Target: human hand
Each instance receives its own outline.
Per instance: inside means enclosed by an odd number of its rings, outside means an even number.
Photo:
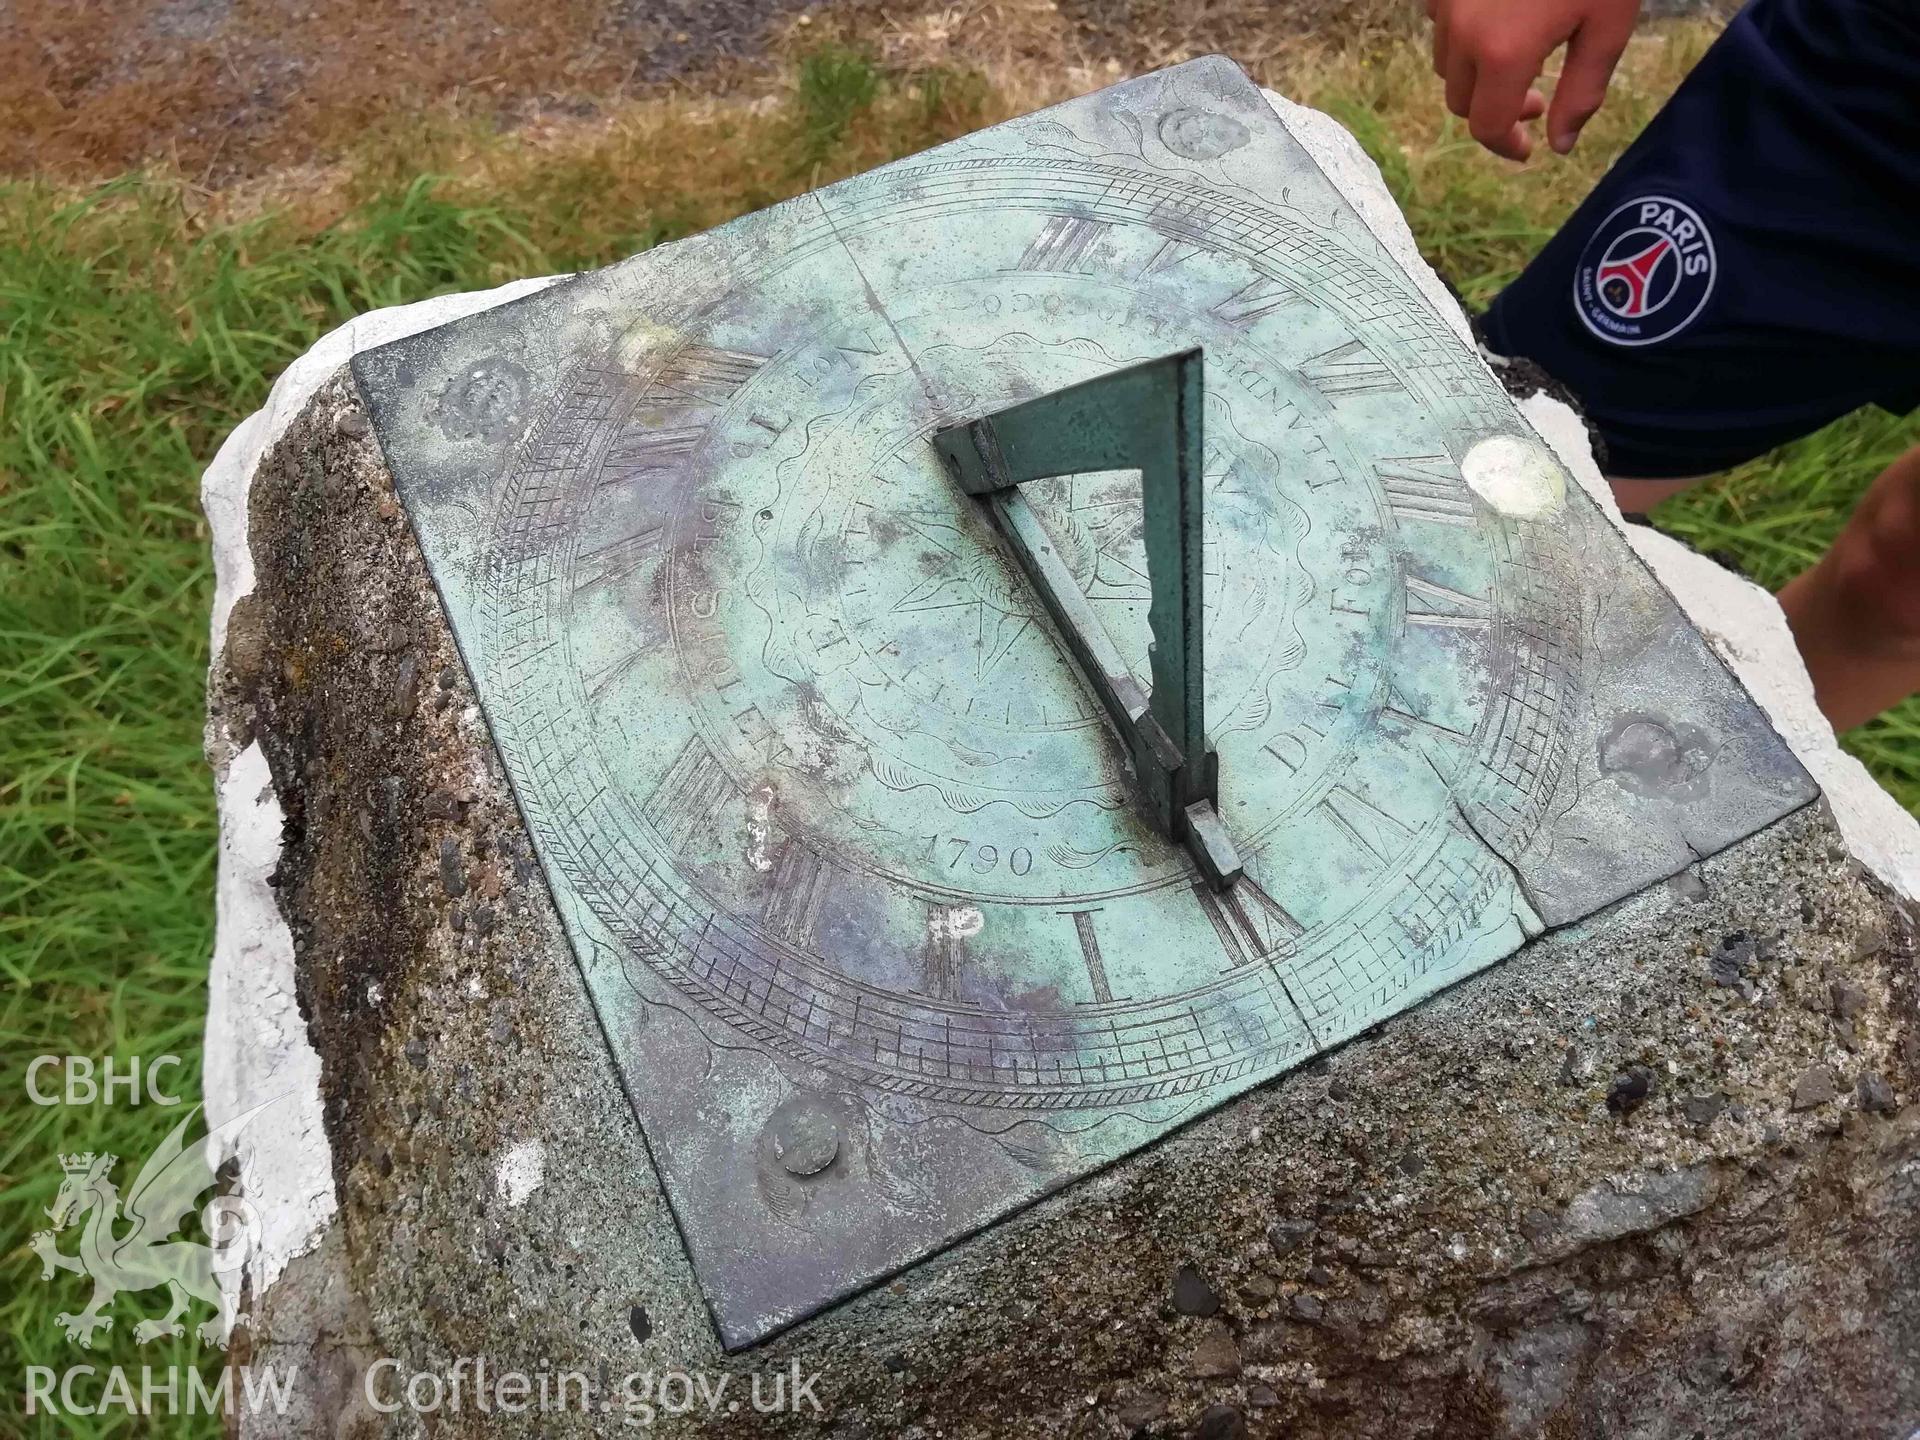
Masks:
[[[1631,36],[1640,0],[1425,0],[1434,26],[1434,70],[1445,80],[1447,109],[1468,121],[1471,135],[1492,152],[1518,161],[1528,158],[1533,144],[1525,123],[1546,115],[1549,144],[1561,155],[1571,151],[1582,127],[1603,102],[1608,81]],[[1566,55],[1550,108],[1535,83],[1548,56],[1565,43]]]

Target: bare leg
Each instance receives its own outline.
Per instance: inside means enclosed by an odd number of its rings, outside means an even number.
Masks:
[[[1898,459],[1875,480],[1826,556],[1780,591],[1779,600],[1813,682],[1816,700],[1837,732],[1861,724],[1920,690],[1920,450],[1919,446]],[[1611,480],[1622,510],[1641,513],[1696,483],[1692,480]]]
[[[1663,501],[1697,484],[1702,477],[1670,480],[1608,479],[1616,500],[1623,512],[1630,514],[1646,514]]]
[[[1837,731],[1853,728],[1920,690],[1920,446],[1891,464],[1873,483],[1826,556],[1783,588],[1779,598],[1813,680],[1817,701]]]

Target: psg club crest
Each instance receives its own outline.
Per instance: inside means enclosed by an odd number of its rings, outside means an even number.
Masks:
[[[1584,324],[1599,339],[1622,346],[1647,346],[1677,335],[1701,313],[1713,289],[1717,267],[1711,236],[1702,218],[1690,206],[1663,196],[1642,196],[1618,207],[1599,224],[1585,245],[1574,275],[1574,306]]]

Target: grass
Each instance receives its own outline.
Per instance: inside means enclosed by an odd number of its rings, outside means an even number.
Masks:
[[[129,1174],[180,1113],[125,1106],[32,1107],[24,1102],[23,1067],[37,1053],[188,1058],[176,1089],[196,1093],[217,835],[199,741],[211,576],[196,479],[223,435],[262,400],[275,373],[324,331],[360,310],[611,259],[986,123],[1060,82],[921,66],[886,69],[838,45],[806,58],[774,104],[646,102],[579,130],[497,135],[460,118],[424,116],[369,129],[338,166],[300,188],[211,197],[177,180],[132,177],[78,195],[35,180],[0,188],[0,788],[0,1043],[7,1058],[0,1097],[0,1242],[11,1282],[0,1296],[0,1433],[31,1430],[14,1412],[24,1365],[219,1363],[196,1346],[135,1347],[129,1333],[149,1297],[126,1297],[101,1351],[74,1351],[52,1321],[85,1301],[77,1276],[44,1285],[25,1245],[59,1181],[58,1152],[114,1151]],[[1682,27],[1637,45],[1615,97],[1573,162],[1540,162],[1521,174],[1479,152],[1440,108],[1422,59],[1403,43],[1281,60],[1263,78],[1345,119],[1377,160],[1431,257],[1471,302],[1482,303],[1516,272],[1697,55],[1705,32]],[[1666,506],[1661,522],[1775,586],[1817,556],[1879,466],[1920,439],[1920,423],[1863,413]],[[1909,807],[1920,807],[1920,707],[1911,703],[1848,741]],[[123,1415],[95,1419],[91,1434],[214,1434],[207,1420],[138,1421]],[[67,1433],[68,1421],[40,1420],[38,1434]]]
[[[123,1186],[181,1112],[123,1105],[33,1107],[23,1104],[23,1068],[35,1054],[187,1059],[176,1093],[196,1095],[217,836],[198,732],[211,576],[195,478],[223,434],[260,402],[276,370],[346,313],[467,284],[489,267],[541,263],[501,216],[437,201],[421,185],[304,244],[291,244],[263,222],[193,234],[168,189],[128,181],[43,216],[31,189],[9,193],[0,207],[0,364],[0,712],[7,716],[0,773],[0,1046],[7,1056],[0,1226],[10,1263],[0,1320],[14,1353],[5,1369],[9,1403],[20,1403],[15,1381],[26,1364],[164,1364],[179,1357],[132,1345],[128,1331],[152,1296],[121,1302],[105,1354],[80,1356],[53,1325],[56,1310],[78,1310],[87,1297],[78,1276],[41,1284],[37,1263],[21,1249],[61,1178],[55,1155],[79,1150],[119,1153]]]

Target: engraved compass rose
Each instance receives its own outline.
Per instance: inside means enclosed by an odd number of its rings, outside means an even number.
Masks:
[[[355,360],[357,375],[724,1341],[748,1345],[1358,1033],[1428,994],[1772,821],[1814,794],[1786,749],[1451,329],[1232,63],[1208,57],[986,131]],[[1700,733],[1704,769],[1665,791],[1608,767],[1610,725]]]
[[[903,517],[925,545],[921,553],[929,563],[905,577],[906,589],[886,607],[895,615],[926,615],[951,611],[950,620],[971,633],[975,660],[969,678],[976,687],[991,681],[995,671],[1022,638],[1034,630],[1037,620],[1034,607],[1009,559],[998,551],[981,549],[970,537],[963,536],[946,512],[922,512]],[[979,692],[976,688],[968,704],[978,703]]]

